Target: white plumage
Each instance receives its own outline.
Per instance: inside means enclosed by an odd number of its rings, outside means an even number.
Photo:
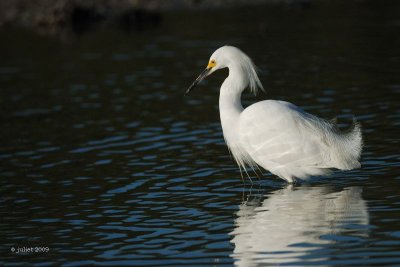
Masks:
[[[291,183],[299,179],[306,179],[311,176],[327,174],[333,168],[344,170],[348,170],[360,167],[359,160],[362,148],[361,126],[355,121],[353,127],[345,132],[341,132],[334,123],[324,120],[305,112],[298,107],[288,102],[273,100],[269,100],[258,102],[243,110],[241,103],[241,93],[248,87],[254,93],[263,88],[251,59],[236,47],[224,46],[215,51],[211,56],[208,66],[189,88],[187,93],[204,78],[219,69],[227,67],[229,71],[229,75],[222,84],[220,91],[219,105],[222,128],[226,143],[239,167],[243,169],[247,166],[254,169],[258,165],[287,181]]]

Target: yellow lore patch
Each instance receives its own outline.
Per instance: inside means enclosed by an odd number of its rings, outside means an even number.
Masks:
[[[214,60],[212,60],[208,63],[207,68],[208,69],[210,69],[214,67],[215,65],[216,67],[216,61]]]

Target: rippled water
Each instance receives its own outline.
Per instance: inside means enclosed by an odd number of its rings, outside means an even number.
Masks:
[[[18,30],[0,32],[0,103],[1,107],[0,186],[0,265],[14,265],[33,263],[38,266],[127,265],[147,266],[264,265],[352,265],[400,265],[400,167],[399,138],[400,116],[400,26],[399,5],[394,2],[383,4],[364,2],[344,6],[318,3],[308,7],[275,5],[254,9],[166,13],[160,28],[129,34],[103,29],[65,43]],[[325,118],[338,117],[341,127],[349,126],[353,113],[362,124],[365,142],[361,169],[347,172],[337,172],[330,177],[299,186],[289,186],[266,171],[260,180],[253,176],[254,185],[243,185],[239,171],[230,157],[222,137],[218,112],[218,88],[227,72],[215,74],[184,99],[183,92],[202,69],[213,49],[228,43],[239,46],[250,55],[262,70],[261,79],[268,93],[255,98],[246,93],[244,100],[246,105],[260,99],[281,99],[295,103],[310,112]],[[46,247],[48,252],[15,253],[24,247]]]

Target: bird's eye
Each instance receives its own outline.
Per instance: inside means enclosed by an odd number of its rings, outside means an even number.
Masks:
[[[208,69],[210,69],[216,66],[216,61],[214,60],[210,60],[207,66]]]

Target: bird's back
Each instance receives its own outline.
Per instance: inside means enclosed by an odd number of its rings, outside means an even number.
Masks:
[[[351,169],[361,166],[358,161],[361,151],[362,144],[360,127],[356,123],[352,130],[347,133],[341,132],[334,124],[316,117],[305,112],[293,104],[284,101],[266,100],[251,105],[241,113],[238,126],[239,139],[242,146],[257,164],[290,182],[295,178],[305,179],[310,176],[326,174],[330,168]]]

